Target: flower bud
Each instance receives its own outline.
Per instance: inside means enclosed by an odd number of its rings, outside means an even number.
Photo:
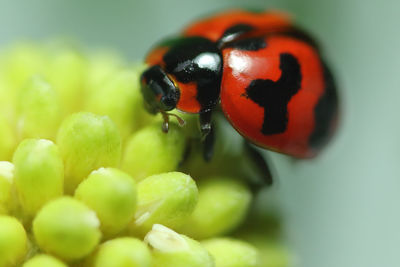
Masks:
[[[161,132],[161,124],[155,124],[142,129],[133,134],[127,143],[122,164],[122,169],[129,173],[135,180],[139,181],[151,175],[156,174],[173,171],[177,168],[179,162],[181,161],[185,145],[185,138],[179,126],[170,123],[170,128],[168,133]]]
[[[15,182],[17,194],[23,211],[28,217],[35,215],[38,210],[47,202],[63,194],[64,173],[64,168],[62,160],[57,147],[53,142],[43,139],[25,139],[18,147],[13,156],[13,161],[15,168]]]
[[[36,240],[39,246],[42,250],[66,260],[75,260],[83,258],[92,252],[100,241],[101,235],[99,228],[100,222],[95,212],[79,201],[70,197],[61,197],[46,204],[38,213],[33,222],[33,232]]]
[[[179,231],[191,237],[198,239],[202,239],[224,234],[232,230],[240,224],[247,213],[251,200],[251,193],[244,183],[237,180],[224,177],[211,177],[204,180],[200,180],[198,184],[199,188],[199,196],[198,203],[194,211]]]
[[[153,224],[158,223],[166,226],[172,228],[178,227],[184,223],[193,211],[197,202],[198,194],[197,188],[193,179],[188,175],[177,172],[171,172],[152,176],[145,179],[138,184],[138,206],[134,221],[130,223],[129,228],[130,232],[142,236],[150,230]]]
[[[209,252],[215,259],[216,267],[255,267],[259,266],[259,257],[257,249],[248,243],[230,238],[216,238],[212,239],[206,240],[201,243]]]
[[[81,201],[95,211],[101,223],[101,230],[105,236],[112,236],[116,234],[120,231],[133,219],[136,208],[136,200],[137,196],[136,189],[136,185],[132,177],[125,173],[117,169],[109,168],[100,168],[100,169],[92,172],[78,187],[75,192],[75,198]]]
[[[67,193],[73,193],[75,189],[82,180],[88,176],[90,172],[101,167],[116,167],[119,163],[121,152],[121,141],[119,133],[114,123],[106,116],[101,116],[86,112],[80,112],[72,115],[63,121],[58,133],[57,141],[65,166],[65,189]]]
[[[109,266],[118,267],[136,266],[145,267],[150,267],[152,260],[152,256],[150,251],[146,244],[139,239],[127,237],[123,237],[108,241],[102,244],[90,260],[92,263],[88,266],[99,267],[111,267]]]
[[[27,237],[24,228],[20,222],[16,218],[8,216],[0,215],[0,266],[6,266],[4,267],[13,266],[18,266],[24,257],[27,251]]]
[[[155,224],[150,232],[146,235],[145,240],[153,249],[153,267],[214,267],[215,265],[214,260],[204,247],[202,247],[200,243],[186,236],[179,234],[164,226],[159,224]]]
[[[26,262],[24,264],[22,267],[66,267],[68,266],[56,258],[52,256],[44,254],[40,254],[42,255],[37,255],[32,258]]]

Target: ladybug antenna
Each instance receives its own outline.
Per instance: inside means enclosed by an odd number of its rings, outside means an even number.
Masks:
[[[172,116],[176,118],[179,124],[179,126],[183,127],[186,123],[182,118],[175,114],[166,112],[165,111],[161,111],[162,116],[164,121],[162,125],[162,131],[166,133],[168,132],[169,128],[169,116]]]

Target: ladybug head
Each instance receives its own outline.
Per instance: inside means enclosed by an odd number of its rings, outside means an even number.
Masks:
[[[143,97],[145,101],[145,106],[148,111],[153,114],[160,112],[164,112],[172,110],[176,107],[180,94],[179,90],[171,79],[160,66],[156,65],[150,67],[144,71],[141,77],[141,90]]]
[[[164,125],[168,123],[168,116],[173,114],[166,113],[176,108],[181,111],[189,113],[199,113],[213,109],[219,100],[220,83],[222,75],[222,56],[215,43],[207,39],[199,37],[180,37],[176,38],[168,39],[152,50],[148,56],[146,61],[151,67],[144,71],[141,77],[141,89],[146,108],[150,113],[155,114],[159,112],[164,116]]]
[[[145,107],[150,113],[155,114],[159,112],[163,115],[164,122],[162,127],[163,131],[168,132],[169,116],[175,116],[178,120],[179,124],[183,125],[185,122],[181,118],[174,114],[168,113],[166,112],[175,109],[178,102],[181,93],[173,81],[165,72],[160,66],[156,65],[150,67],[142,73],[141,78],[141,91],[144,99]]]

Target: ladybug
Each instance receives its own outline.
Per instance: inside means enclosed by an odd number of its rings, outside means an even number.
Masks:
[[[333,134],[337,122],[338,104],[336,88],[332,74],[322,58],[318,45],[309,35],[293,24],[288,15],[274,11],[254,12],[242,10],[230,10],[193,23],[184,29],[180,36],[162,41],[147,55],[146,62],[150,66],[141,74],[141,89],[147,110],[154,114],[160,112],[164,118],[163,130],[168,131],[169,111],[176,109],[183,112],[199,114],[200,131],[206,147],[212,147],[212,118],[212,113],[221,110],[232,126],[249,142],[259,147],[286,154],[296,158],[310,158],[316,156]],[[205,153],[205,159],[213,153]],[[253,153],[257,159],[260,156]]]

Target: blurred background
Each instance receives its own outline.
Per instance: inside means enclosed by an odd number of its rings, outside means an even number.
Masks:
[[[303,162],[294,162],[285,156],[269,153],[278,173],[279,180],[275,189],[279,205],[284,217],[287,244],[295,254],[294,266],[307,267],[400,267],[400,204],[400,119],[396,118],[399,113],[400,81],[400,18],[398,14],[400,2],[395,0],[332,0],[236,0],[204,1],[152,0],[143,1],[127,0],[112,1],[42,0],[30,1],[26,0],[10,1],[0,0],[0,45],[4,46],[12,42],[23,39],[43,40],[51,37],[70,36],[89,46],[114,48],[131,61],[141,60],[151,45],[161,38],[179,31],[185,24],[202,15],[229,7],[273,8],[286,10],[293,14],[299,24],[313,34],[323,46],[324,54],[337,76],[342,103],[341,125],[338,134],[330,146],[315,160]]]

